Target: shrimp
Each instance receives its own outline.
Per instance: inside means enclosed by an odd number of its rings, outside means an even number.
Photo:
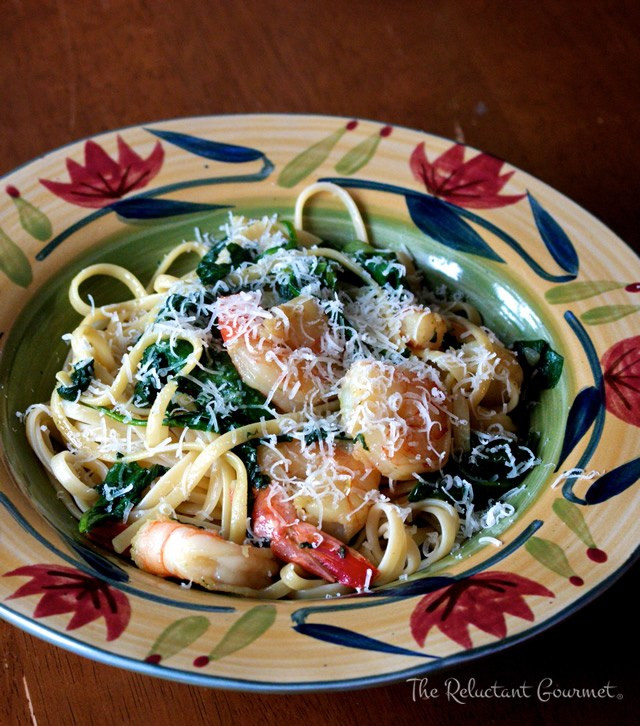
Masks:
[[[415,474],[439,470],[446,464],[451,448],[451,435],[446,404],[446,394],[427,375],[403,365],[396,366],[375,360],[362,360],[354,363],[344,377],[339,396],[343,427],[349,436],[361,438],[352,452],[356,458],[374,467],[386,477],[397,480],[409,479]]]
[[[131,547],[132,558],[139,568],[149,573],[163,577],[175,577],[194,582],[209,590],[223,589],[227,586],[260,589],[269,585],[273,576],[280,570],[270,550],[249,545],[241,545],[225,540],[212,531],[173,521],[163,521],[153,520],[145,523],[134,537]]]
[[[286,485],[291,485],[297,489],[291,501],[304,520],[322,528],[322,530],[346,543],[365,526],[368,511],[374,502],[369,492],[377,491],[381,477],[379,472],[356,459],[346,446],[340,444],[316,443],[303,448],[298,441],[279,444],[273,449],[263,445],[258,450],[258,461],[261,468],[271,479]]]
[[[338,362],[322,353],[322,339],[329,330],[327,317],[313,297],[301,296],[265,311],[247,292],[218,299],[218,325],[227,350],[240,376],[245,383],[261,392],[283,412],[296,411],[326,394],[330,385],[330,371]],[[246,308],[252,303],[253,308],[249,313]]]
[[[282,489],[276,485],[272,484],[267,487],[255,491],[255,500],[253,512],[253,533],[259,537],[270,540],[271,550],[282,560],[300,565],[304,569],[332,583],[337,582],[355,589],[367,589],[375,579],[378,573],[377,568],[362,555],[335,538],[310,523],[299,521],[295,507],[286,497]]]
[[[442,315],[422,306],[412,305],[405,309],[400,315],[400,330],[404,341],[414,354],[418,355],[424,349],[437,350],[441,347],[444,336],[447,331],[447,324]]]

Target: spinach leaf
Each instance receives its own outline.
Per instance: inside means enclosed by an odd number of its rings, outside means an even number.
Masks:
[[[210,251],[202,258],[196,269],[196,273],[204,285],[212,285],[229,275],[234,269],[244,262],[251,261],[255,258],[255,252],[232,242],[228,243],[224,241],[214,245]],[[216,262],[221,252],[226,249],[230,258],[230,262],[220,263]]]
[[[267,418],[271,418],[273,414],[265,405],[265,398],[260,392],[246,385],[242,380],[226,352],[209,350],[204,355],[203,363],[207,369],[197,369],[191,372],[189,376],[181,376],[178,381],[178,392],[186,395],[190,400],[186,405],[184,400],[171,403],[163,420],[164,426],[187,427],[198,430],[214,431],[219,433]],[[117,421],[135,426],[147,426],[147,419],[131,418],[105,407],[99,406],[87,406]],[[227,405],[228,411],[219,413],[221,399]]]
[[[447,500],[449,498],[438,488],[439,480],[432,481],[419,477],[416,483],[408,495],[408,502],[418,502],[428,498],[434,498],[443,500]]]
[[[231,265],[227,263],[218,263],[207,261],[203,258],[196,269],[196,273],[200,278],[203,284],[208,285],[212,285],[228,276],[232,269]]]
[[[225,431],[258,421],[262,418],[270,418],[273,414],[265,407],[265,398],[261,393],[244,383],[226,351],[207,350],[203,362],[204,368],[198,368],[187,377],[180,377],[178,384],[178,391],[192,398],[192,410],[177,412],[175,408],[167,413],[165,424],[183,426],[201,430]]]
[[[471,449],[456,460],[451,456],[442,472],[437,472],[428,477],[420,476],[408,496],[409,502],[417,502],[427,498],[437,498],[452,502],[464,503],[461,496],[466,492],[463,487],[449,487],[445,493],[443,482],[446,475],[459,477],[467,482],[473,490],[473,502],[477,509],[485,506],[490,499],[496,499],[519,484],[531,470],[532,466],[522,466],[526,463],[531,464],[531,455],[536,455],[539,438],[539,434],[531,433],[526,441],[504,437],[499,437],[483,443],[475,432],[471,439]],[[461,498],[455,498],[459,491]]]
[[[343,269],[337,262],[323,258],[316,258],[316,264],[312,272],[320,281],[323,287],[328,288],[333,291],[335,291],[338,283],[338,273]]]
[[[193,350],[191,344],[184,340],[179,339],[173,343],[169,340],[163,340],[148,347],[145,351],[138,368],[138,381],[135,386],[133,402],[135,406],[146,408],[152,405],[158,393],[168,380],[184,366],[186,359]]]
[[[553,350],[545,340],[533,340],[529,341],[516,341],[512,347],[523,370],[523,381],[518,405],[510,414],[513,422],[521,432],[530,429],[530,418],[533,405],[539,401],[543,390],[553,388],[558,382],[562,374],[564,358]]]
[[[131,505],[135,505],[141,501],[145,489],[157,478],[167,471],[165,467],[157,465],[147,468],[140,467],[136,462],[129,463],[117,462],[109,470],[103,483],[96,488],[99,494],[98,499],[91,508],[84,512],[79,522],[78,528],[81,533],[87,533],[97,525],[109,521],[123,521]]]
[[[309,270],[309,275],[317,279],[321,288],[327,288],[334,291],[337,287],[339,278],[338,276],[344,269],[336,262],[325,258],[313,257],[313,265]],[[278,272],[277,281],[274,288],[279,297],[281,302],[286,302],[300,295],[303,287],[311,281],[305,278],[304,283],[298,279],[292,268],[287,268]]]
[[[353,439],[354,443],[360,442],[362,446],[365,451],[369,451],[369,448],[366,442],[366,440],[363,433],[359,432]]]
[[[259,440],[250,440],[243,444],[237,446],[232,450],[242,461],[247,471],[249,490],[266,488],[270,483],[270,479],[267,475],[263,474],[258,464],[257,449],[260,442]]]
[[[132,418],[123,414],[118,413],[118,412],[103,406],[95,406],[87,404],[81,404],[91,409],[102,413],[112,419],[124,424],[135,426],[147,426],[147,419],[142,419]]]
[[[81,393],[87,390],[90,384],[94,374],[94,363],[93,359],[86,359],[74,364],[73,369],[70,375],[71,379],[71,385],[67,386],[62,385],[58,387],[57,391],[61,398],[70,401],[76,401]]]
[[[169,295],[159,312],[155,322],[162,323],[171,320],[175,320],[177,316],[193,318],[190,324],[194,327],[201,329],[207,328],[210,323],[210,315],[203,315],[201,310],[200,300],[196,300],[197,293],[191,296],[186,296],[174,293]],[[205,292],[201,299],[201,302],[207,305],[211,305],[215,299],[211,294]]]
[[[531,462],[532,454],[536,454],[538,441],[536,435],[531,435],[526,444],[506,437],[498,437],[483,443],[476,434],[472,434],[470,451],[464,453],[457,463],[459,474],[474,485],[478,483],[492,483],[503,482],[506,488],[512,488],[524,478],[532,467],[524,465]],[[515,473],[518,469],[522,473]]]
[[[290,250],[298,248],[297,242],[291,239],[285,243],[281,245],[276,245],[272,247],[268,248],[256,258],[257,260],[261,259],[266,256],[269,256],[274,254],[281,249],[286,250]]]
[[[564,358],[550,347],[548,342],[540,339],[529,341],[516,341],[512,347],[516,354],[519,362],[523,369],[525,381],[529,381],[530,389],[538,391],[552,388],[556,386],[562,374]]]
[[[275,290],[279,297],[281,302],[286,302],[295,298],[301,294],[301,285],[291,268],[287,268],[280,272],[275,286]]]
[[[227,243],[226,239],[214,244],[211,248],[201,259],[196,269],[196,273],[204,284],[212,284],[229,273],[218,275],[217,269],[221,265],[217,265],[216,261],[220,253]]]
[[[295,228],[292,222],[288,220],[281,220],[280,224],[286,231],[288,239],[287,245],[294,242],[297,246],[298,240],[298,236]],[[290,249],[290,246],[285,248]]]
[[[343,253],[353,258],[368,271],[372,278],[380,285],[388,284],[394,288],[407,285],[406,276],[396,254],[390,250],[381,250],[363,242],[355,241],[347,244],[343,249]]]

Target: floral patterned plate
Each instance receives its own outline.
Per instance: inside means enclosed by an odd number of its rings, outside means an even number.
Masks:
[[[636,557],[637,481],[640,476],[640,298],[640,260],[616,237],[589,214],[536,179],[485,154],[438,137],[372,122],[319,116],[263,115],[181,119],[128,128],[69,145],[28,164],[5,177],[0,205],[0,274],[2,285],[0,377],[3,463],[0,467],[0,616],[35,635],[96,660],[154,675],[197,684],[269,691],[317,689],[376,684],[431,671],[494,651],[532,635],[571,613],[613,581]],[[19,415],[32,402],[47,399],[67,346],[59,338],[77,322],[65,299],[69,280],[78,269],[97,260],[116,261],[147,277],[165,250],[191,235],[195,226],[215,232],[229,210],[253,215],[275,210],[290,216],[298,190],[317,179],[329,179],[349,190],[361,206],[374,241],[408,245],[434,282],[461,289],[505,339],[544,337],[566,357],[564,378],[535,411],[535,424],[542,430],[542,465],[530,476],[514,517],[489,530],[504,543],[499,547],[472,540],[430,572],[361,596],[321,601],[259,602],[200,591],[152,577],[77,537],[73,519],[58,499],[28,446]],[[321,235],[346,239],[350,233],[345,214],[329,200],[316,197],[307,223]],[[114,293],[107,284],[93,291],[99,303]]]

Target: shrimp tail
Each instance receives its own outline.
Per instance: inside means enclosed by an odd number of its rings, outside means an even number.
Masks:
[[[167,542],[174,533],[180,531],[181,526],[178,522],[168,521],[155,521],[145,524],[133,541],[132,546],[132,557],[139,568],[147,572],[163,577],[168,577],[172,574],[164,561],[164,554]]]
[[[245,587],[257,590],[270,585],[277,562],[270,551],[246,545],[240,545],[223,539],[217,533],[175,521],[152,520],[145,522],[132,540],[131,555],[137,566],[144,571],[163,577],[173,577],[194,582],[208,589],[224,589],[228,587]]]
[[[355,589],[364,590],[374,581],[378,573],[377,568],[362,555],[336,538],[308,523],[299,521],[293,506],[270,488],[255,491],[254,519],[253,530],[256,535],[270,540],[273,553],[282,560],[300,565],[304,569],[332,583],[337,582]]]

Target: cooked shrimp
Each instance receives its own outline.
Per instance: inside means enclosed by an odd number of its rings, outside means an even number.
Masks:
[[[270,540],[271,550],[282,560],[300,565],[304,569],[332,583],[336,582],[358,589],[367,589],[377,575],[377,568],[360,554],[335,538],[308,522],[299,521],[294,504],[288,501],[282,489],[277,485],[272,484],[267,487],[256,491],[253,515],[253,533],[259,537]]]
[[[230,357],[244,382],[262,393],[282,411],[289,412],[302,409],[306,404],[317,402],[328,389],[329,369],[336,365],[336,361],[322,353],[322,338],[328,331],[328,319],[314,298],[302,296],[268,310],[261,308],[251,294],[240,293],[218,300],[218,326]],[[253,306],[249,313],[248,305]]]
[[[346,446],[340,443],[332,444],[313,444],[303,448],[298,441],[277,444],[276,450],[263,445],[259,448],[258,457],[260,468],[273,480],[298,490],[293,494],[293,503],[303,519],[346,543],[365,525],[368,511],[374,502],[369,493],[378,489],[381,477],[378,471],[356,459]]]
[[[442,315],[422,306],[411,305],[401,315],[400,331],[407,346],[416,354],[425,349],[437,350],[441,347],[444,336],[447,331],[447,324]]]
[[[339,395],[343,427],[349,436],[363,438],[354,449],[354,456],[377,469],[385,476],[397,480],[409,479],[415,474],[438,470],[446,464],[451,448],[451,436],[447,413],[445,393],[428,376],[403,365],[398,366],[374,360],[362,360],[353,364],[344,377]]]
[[[173,521],[149,521],[143,525],[132,541],[131,552],[133,560],[141,570],[163,577],[175,577],[193,582],[211,590],[222,589],[226,586],[260,589],[270,584],[272,577],[280,570],[270,550],[249,545],[240,545],[223,539],[212,531]]]

